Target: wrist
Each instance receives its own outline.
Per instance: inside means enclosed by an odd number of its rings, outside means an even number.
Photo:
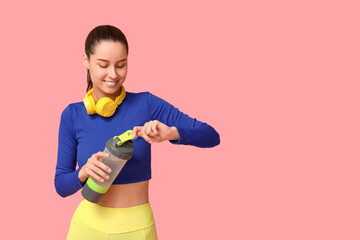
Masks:
[[[82,174],[81,173],[81,169],[78,174],[79,181],[80,181],[82,185],[84,185],[87,179],[87,177]]]
[[[174,126],[172,127],[171,128],[171,135],[169,140],[174,141],[179,141],[180,138],[179,133],[176,127]]]

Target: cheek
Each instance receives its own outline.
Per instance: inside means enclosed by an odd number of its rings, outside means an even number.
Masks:
[[[120,69],[117,71],[117,73],[120,77],[125,78],[127,74],[127,67]]]
[[[106,71],[100,70],[102,69],[98,69],[94,68],[96,69],[92,69],[92,71],[90,71],[92,80],[94,81],[98,80],[101,81],[106,75]]]

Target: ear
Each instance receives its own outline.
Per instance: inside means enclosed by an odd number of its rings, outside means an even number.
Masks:
[[[89,61],[87,56],[85,52],[83,55],[83,62],[86,68],[89,69]]]

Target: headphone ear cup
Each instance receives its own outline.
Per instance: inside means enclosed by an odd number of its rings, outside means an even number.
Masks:
[[[106,97],[102,97],[96,104],[96,113],[104,117],[108,117],[112,116],[115,112],[118,105],[110,98]]]
[[[84,104],[88,114],[91,115],[96,113],[96,106],[95,101],[92,95],[88,95],[88,93],[83,100]]]
[[[125,90],[123,86],[121,86],[121,92],[119,96],[115,99],[115,103],[118,105],[120,105],[122,103],[126,96],[126,94]]]

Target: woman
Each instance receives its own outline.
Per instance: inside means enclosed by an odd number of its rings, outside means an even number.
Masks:
[[[183,144],[201,147],[212,147],[218,145],[220,141],[218,133],[209,125],[190,117],[160,98],[148,92],[136,93],[126,92],[123,85],[126,78],[128,62],[128,44],[125,36],[118,28],[108,25],[104,25],[94,28],[89,34],[85,42],[84,64],[88,72],[88,84],[86,96],[82,102],[69,104],[62,113],[59,130],[59,137],[58,156],[55,177],[55,187],[59,195],[65,197],[73,194],[82,188],[89,177],[105,182],[109,177],[111,169],[98,159],[109,156],[103,150],[107,140],[128,130],[133,129],[133,144],[134,150],[132,158],[128,161],[102,199],[96,204],[83,199],[74,214],[71,223],[67,239],[137,239],[157,239],[154,220],[148,197],[149,181],[151,177],[151,144],[155,142],[169,141],[174,144]]]

